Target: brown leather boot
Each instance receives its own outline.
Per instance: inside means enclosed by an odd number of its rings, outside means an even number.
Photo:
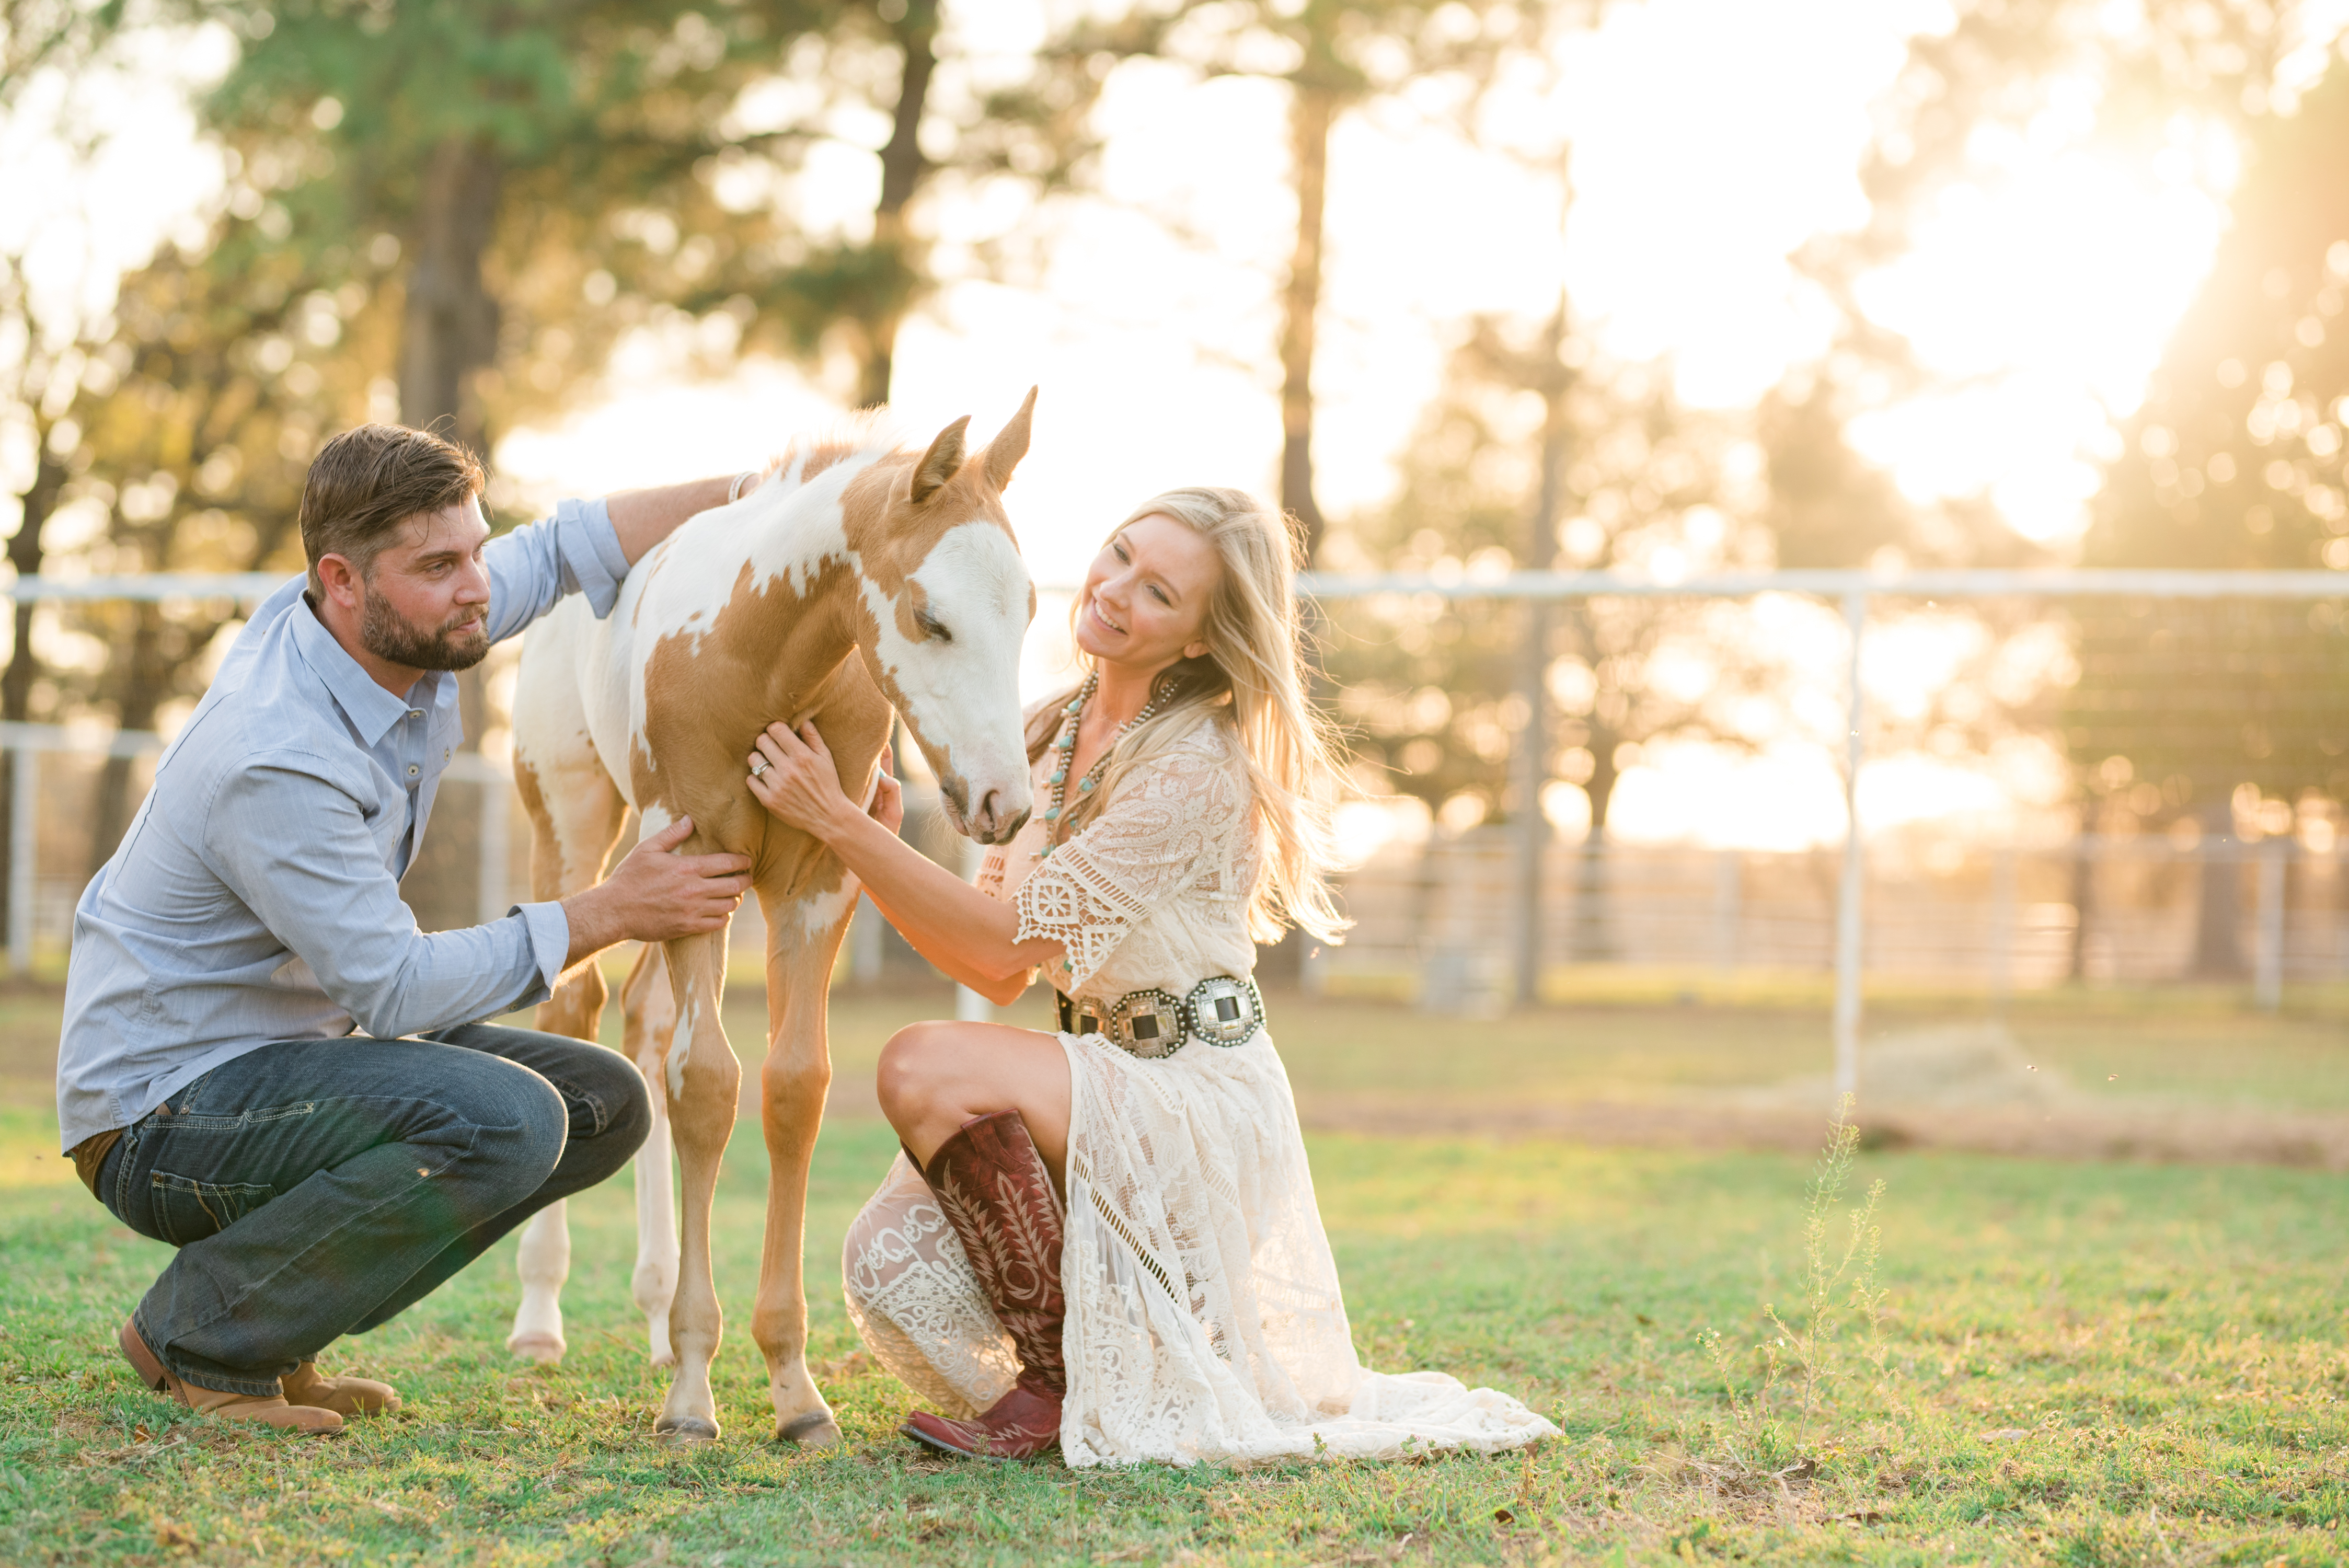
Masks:
[[[284,1396],[289,1404],[329,1410],[346,1418],[398,1412],[401,1407],[400,1396],[388,1384],[361,1377],[321,1375],[314,1362],[303,1360],[294,1372],[280,1378]]]
[[[973,1119],[937,1150],[923,1173],[959,1239],[999,1322],[1011,1338],[1023,1367],[1013,1388],[985,1413],[972,1420],[955,1420],[926,1412],[914,1414],[900,1429],[917,1441],[957,1455],[1002,1460],[1031,1458],[1057,1446],[1066,1379],[1061,1340],[1066,1305],[1061,1288],[1062,1210],[1047,1169],[1017,1110]]]
[[[339,1435],[344,1425],[341,1416],[333,1410],[290,1403],[282,1395],[263,1397],[211,1389],[181,1381],[164,1366],[140,1336],[133,1320],[127,1320],[118,1338],[120,1348],[144,1384],[155,1391],[170,1394],[189,1408],[223,1419],[248,1421],[309,1436]]]

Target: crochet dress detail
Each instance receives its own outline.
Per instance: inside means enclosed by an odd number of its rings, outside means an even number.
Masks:
[[[1430,1370],[1392,1376],[1365,1370],[1354,1352],[1334,1264],[1319,1216],[1289,1085],[1268,1029],[1235,1048],[1190,1041],[1164,1058],[1138,1059],[1100,1036],[1061,1035],[1074,1088],[1066,1182],[1063,1456],[1069,1464],[1264,1460],[1289,1457],[1390,1458],[1442,1447],[1497,1452],[1557,1431],[1516,1399]],[[1018,908],[1019,938],[1053,937],[1069,957],[1042,975],[1065,993],[1105,1000],[1152,986],[1183,997],[1206,976],[1247,976],[1255,958],[1244,906],[1258,864],[1247,774],[1230,727],[1211,718],[1155,762],[1125,777],[1092,822],[1040,863],[1030,860],[1041,823],[989,854],[978,885]],[[902,1154],[849,1232],[843,1260],[848,1308],[873,1355],[923,1398],[954,1416],[984,1410],[1010,1387],[1019,1362],[936,1200]]]

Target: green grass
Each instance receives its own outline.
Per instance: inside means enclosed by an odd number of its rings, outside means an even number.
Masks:
[[[111,1331],[166,1253],[111,1222],[52,1155],[44,1114],[0,1115],[0,1563],[1323,1563],[1774,1562],[2142,1563],[2335,1563],[2349,1501],[2349,1356],[2341,1324],[2349,1240],[2341,1177],[2270,1169],[2055,1165],[1960,1155],[1863,1155],[1859,1179],[1884,1178],[1890,1376],[1880,1388],[1847,1383],[1788,1490],[1719,1475],[1736,1419],[1695,1339],[1709,1326],[1750,1345],[1764,1304],[1795,1297],[1805,1163],[1779,1157],[1329,1136],[1311,1140],[1319,1194],[1365,1360],[1385,1369],[1433,1366],[1519,1393],[1566,1429],[1535,1455],[1406,1464],[1112,1472],[933,1463],[893,1433],[908,1397],[858,1352],[832,1282],[839,1235],[892,1150],[885,1128],[837,1120],[820,1144],[810,1222],[815,1364],[849,1439],[841,1452],[806,1455],[766,1443],[762,1379],[743,1326],[755,1268],[761,1159],[750,1129],[735,1141],[719,1201],[719,1286],[733,1318],[716,1377],[728,1435],[715,1449],[676,1453],[648,1436],[660,1388],[626,1299],[634,1234],[625,1184],[574,1200],[570,1358],[558,1369],[516,1367],[500,1349],[514,1289],[511,1243],[400,1320],[328,1359],[398,1383],[407,1412],[330,1443],[223,1431],[142,1390],[110,1352]]]
[[[944,1005],[932,994],[834,996],[835,1114],[819,1147],[809,1225],[814,1366],[849,1438],[838,1454],[774,1448],[749,1316],[764,1169],[755,1127],[738,1133],[719,1196],[719,1289],[732,1321],[716,1375],[727,1439],[710,1450],[672,1452],[648,1434],[662,1388],[626,1297],[635,1232],[625,1182],[574,1200],[570,1357],[559,1369],[516,1367],[501,1349],[515,1292],[512,1243],[381,1333],[336,1347],[328,1362],[397,1382],[406,1413],[326,1444],[217,1429],[143,1391],[111,1351],[112,1332],[167,1254],[117,1225],[73,1181],[46,1107],[57,1013],[55,988],[0,991],[0,1564],[111,1563],[843,1563],[1070,1562],[1530,1563],[1723,1562],[2198,1565],[2342,1563],[2349,1505],[2349,1177],[2298,1169],[2056,1163],[1916,1150],[1862,1156],[1858,1182],[1883,1178],[1889,1377],[1842,1382],[1820,1428],[1796,1441],[1783,1405],[1743,1413],[1698,1342],[1712,1328],[1744,1354],[1765,1335],[1763,1308],[1799,1299],[1805,1161],[1754,1152],[1589,1149],[1552,1142],[1310,1135],[1318,1189],[1364,1360],[1385,1370],[1433,1366],[1519,1394],[1566,1430],[1534,1455],[1409,1464],[1113,1472],[934,1462],[894,1434],[910,1398],[859,1351],[835,1286],[839,1236],[891,1153],[887,1129],[855,1115],[889,1030]],[[1702,1006],[1597,985],[1565,1006],[1473,1025],[1365,1002],[1271,997],[1277,1033],[1303,1109],[1364,1101],[1469,1109],[1533,1101],[1665,1101],[1823,1071],[1826,1026],[1817,997],[1754,992]],[[2349,1053],[2337,1007],[2247,1015],[2220,993],[2071,994],[2017,998],[2004,1016],[2019,1041],[2086,1095],[2137,1103],[2322,1111],[2349,1105]],[[1966,1017],[1943,998],[1875,998],[1873,1035]],[[733,989],[727,1025],[747,1058],[761,1035],[757,986]],[[1759,1452],[1799,1465],[1781,1484],[1732,1461]]]

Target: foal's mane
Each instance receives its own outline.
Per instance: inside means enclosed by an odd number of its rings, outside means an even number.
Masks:
[[[827,427],[793,437],[782,452],[769,460],[755,489],[762,489],[779,474],[786,489],[798,489],[829,468],[862,454],[885,458],[901,451],[902,441],[885,408],[874,407],[846,417]]]

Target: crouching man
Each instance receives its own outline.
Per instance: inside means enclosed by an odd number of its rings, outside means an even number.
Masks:
[[[675,854],[687,821],[638,846],[603,883],[562,903],[523,903],[488,925],[426,935],[398,895],[462,729],[454,677],[574,590],[607,614],[630,563],[688,516],[728,499],[727,479],[562,504],[554,516],[490,542],[479,503],[483,474],[471,454],[427,432],[367,425],[331,440],[308,471],[299,517],[309,570],[261,605],[158,770],[152,792],[78,907],[57,1075],[62,1140],[86,1185],[121,1222],[179,1251],[120,1331],[121,1348],[146,1384],[210,1415],[318,1434],[399,1403],[387,1385],[321,1373],[315,1357],[340,1336],[376,1328],[428,1294],[540,1208],[615,1174],[647,1135],[647,1088],[629,1060],[591,1043],[475,1021],[545,998],[564,971],[620,939],[662,940],[718,929],[749,885],[742,856]]]

